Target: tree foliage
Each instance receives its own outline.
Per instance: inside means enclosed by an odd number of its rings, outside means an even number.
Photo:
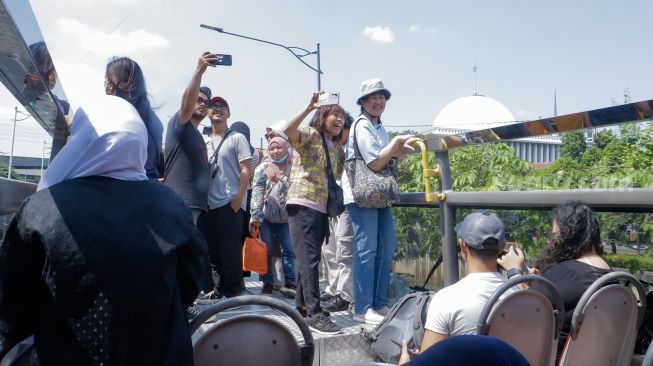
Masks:
[[[580,161],[581,160],[586,149],[586,140],[583,132],[579,131],[574,131],[572,132],[564,133],[561,137],[563,145],[561,151],[561,156],[564,157],[570,158],[576,161]]]
[[[653,123],[644,124],[632,124],[621,126],[616,133],[611,130],[605,130],[594,134],[594,144],[586,149],[584,134],[577,132],[568,133],[562,136],[562,157],[543,169],[533,169],[531,164],[516,157],[512,148],[503,143],[467,146],[449,152],[454,191],[554,190],[559,189],[623,189],[643,187],[653,188]],[[408,256],[427,255],[437,257],[440,253],[439,210],[426,208],[395,208],[394,213],[399,245],[399,254]],[[521,243],[531,257],[539,253],[550,235],[551,215],[549,211],[522,210],[506,210],[497,212],[508,228],[508,240]],[[653,243],[653,215],[637,213],[599,213],[603,239],[626,243],[628,239],[625,229],[626,225],[637,225],[642,243]],[[403,192],[424,192],[420,154],[413,154],[402,158],[397,175]],[[435,163],[435,155],[429,152],[429,163],[432,168]],[[468,211],[458,209],[457,215],[460,220]],[[432,186],[437,189],[438,181],[433,179]]]

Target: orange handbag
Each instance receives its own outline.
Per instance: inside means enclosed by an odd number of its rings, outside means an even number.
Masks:
[[[252,231],[253,237],[246,237],[244,242],[242,254],[243,258],[243,271],[251,271],[263,275],[267,273],[267,245],[260,240],[258,226],[255,226]]]

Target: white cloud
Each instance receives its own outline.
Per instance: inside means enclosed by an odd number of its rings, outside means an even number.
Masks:
[[[68,39],[71,44],[76,44],[79,48],[91,53],[106,56],[120,54],[132,54],[137,51],[166,48],[170,42],[167,39],[155,33],[149,32],[143,29],[139,29],[126,33],[116,32],[110,33],[93,28],[77,20],[66,18],[62,18],[57,21],[60,30]]]
[[[409,29],[410,32],[416,32],[420,31],[420,26],[415,24],[414,24],[410,26]]]
[[[395,37],[393,32],[389,27],[378,26],[374,27],[366,27],[362,33],[374,41],[382,43],[390,43],[394,42]]]

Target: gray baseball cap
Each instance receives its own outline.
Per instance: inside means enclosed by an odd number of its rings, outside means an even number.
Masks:
[[[506,243],[505,236],[505,229],[503,223],[494,213],[486,212],[475,212],[466,216],[462,222],[456,225],[454,229],[460,238],[470,247],[478,249],[497,249],[501,252],[504,248]],[[488,245],[483,242],[489,238],[493,238],[498,241],[498,245]]]

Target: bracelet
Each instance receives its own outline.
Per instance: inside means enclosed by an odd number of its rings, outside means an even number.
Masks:
[[[522,269],[520,268],[512,268],[507,271],[507,278],[510,279],[516,275],[522,275],[524,274]]]

